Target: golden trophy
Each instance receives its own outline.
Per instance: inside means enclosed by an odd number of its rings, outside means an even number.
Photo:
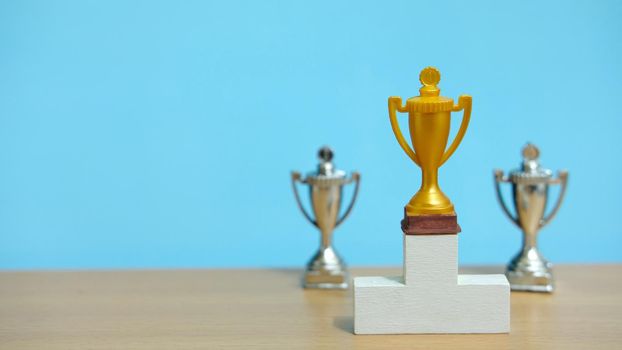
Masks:
[[[423,85],[420,89],[420,96],[409,98],[403,107],[401,97],[391,96],[388,101],[389,114],[392,128],[399,144],[412,161],[422,169],[422,180],[420,189],[411,199],[405,207],[405,218],[401,225],[404,231],[418,230],[422,233],[445,233],[449,231],[460,231],[456,218],[453,205],[448,197],[443,193],[438,184],[438,170],[453,154],[464,137],[470,119],[472,100],[470,96],[464,95],[459,97],[458,104],[454,105],[453,99],[441,96],[437,86],[440,81],[440,73],[435,67],[427,67],[420,72],[420,81]],[[409,112],[409,129],[413,147],[411,148],[401,133],[395,112]],[[461,125],[457,134],[450,146],[446,149],[450,132],[451,112],[464,110]]]
[[[436,68],[427,67],[419,74],[422,85],[419,96],[408,99],[404,107],[399,97],[389,97],[389,113],[392,128],[400,145],[407,154],[422,170],[422,184],[419,190],[405,207],[405,217],[401,222],[403,241],[403,261],[402,276],[373,276],[355,277],[353,281],[354,297],[354,334],[474,333],[507,333],[510,328],[510,286],[505,275],[472,275],[458,274],[458,234],[460,230],[453,204],[441,190],[438,184],[438,169],[454,153],[464,136],[469,122],[471,110],[471,96],[461,96],[456,106],[451,98],[441,97],[437,85],[440,80],[440,74]],[[452,111],[464,110],[464,115],[457,135],[447,149]],[[400,131],[395,112],[409,112],[409,125],[412,147],[407,143]]]

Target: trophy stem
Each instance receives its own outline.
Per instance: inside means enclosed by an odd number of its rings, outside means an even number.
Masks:
[[[406,216],[427,215],[454,214],[454,209],[453,205],[449,199],[441,190],[438,184],[438,167],[422,167],[422,180],[420,189],[410,200],[406,207]]]
[[[433,170],[422,169],[422,182],[421,186],[420,191],[431,192],[441,192],[438,183],[438,168],[434,168]]]
[[[537,246],[537,232],[531,232],[523,231],[523,252],[526,252]]]
[[[330,247],[331,247],[332,241],[332,230],[321,230],[320,245],[320,249],[324,250]]]

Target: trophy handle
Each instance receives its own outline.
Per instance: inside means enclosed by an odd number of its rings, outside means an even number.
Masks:
[[[468,95],[460,95],[457,105],[453,107],[452,111],[459,111],[464,109],[462,121],[459,129],[450,147],[446,150],[441,159],[440,165],[444,164],[451,156],[455,151],[461,142],[466,132],[470,119],[472,107],[472,97]]]
[[[547,225],[556,215],[560,207],[565,195],[566,191],[568,175],[568,172],[564,170],[558,172],[558,179],[550,179],[549,184],[561,184],[561,191],[558,199],[555,206],[549,215],[542,219],[539,227],[541,228]]]
[[[351,202],[341,218],[338,219],[335,225],[335,228],[339,226],[349,215],[353,207],[357,197],[359,190],[360,178],[360,174],[357,172],[353,172],[351,178],[348,182],[349,183],[350,183],[355,180],[355,187]]]
[[[388,103],[389,115],[392,129],[397,140],[399,144],[408,156],[418,165],[419,165],[418,157],[414,151],[410,147],[404,138],[399,126],[396,116],[396,111],[401,112],[407,112],[406,106],[402,107],[402,102],[401,97],[391,96],[393,97],[389,97]]]
[[[508,208],[503,197],[500,186],[500,183],[504,182],[505,183],[509,182],[508,178],[504,176],[503,171],[498,169],[494,171],[494,179],[497,197],[497,199],[504,212],[509,219],[520,228],[520,224],[517,218],[514,217]]]
[[[300,200],[298,191],[296,183],[297,182],[305,183],[305,181],[301,179],[301,174],[297,172],[292,172],[291,175],[292,182],[292,186],[295,196],[296,201],[299,208],[308,221],[315,226],[318,227],[318,225],[316,221],[309,215],[302,204],[301,200]]]

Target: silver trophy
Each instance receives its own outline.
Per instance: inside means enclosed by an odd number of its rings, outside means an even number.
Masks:
[[[345,264],[331,245],[333,231],[348,217],[354,205],[358,192],[360,180],[360,174],[354,171],[348,180],[344,171],[335,169],[332,162],[333,154],[332,149],[323,146],[318,153],[320,160],[317,171],[309,173],[303,180],[299,172],[292,172],[292,184],[297,204],[305,217],[321,231],[320,250],[313,256],[306,268],[304,279],[304,288],[333,289],[348,289],[348,274]],[[315,219],[308,214],[300,200],[297,187],[297,182],[309,185],[310,200]],[[342,186],[354,182],[356,184],[351,202],[340,218],[338,217],[342,198]]]
[[[568,171],[559,171],[557,180],[552,178],[552,170],[541,168],[538,161],[539,151],[535,145],[527,144],[522,150],[523,160],[522,167],[509,173],[509,177],[505,177],[502,170],[495,170],[494,174],[497,197],[504,212],[523,232],[523,243],[521,251],[512,259],[507,268],[506,275],[511,285],[511,289],[517,291],[550,292],[554,291],[554,282],[551,263],[547,262],[537,249],[537,232],[549,223],[557,213],[565,195],[568,176]],[[557,202],[548,216],[544,215],[548,198],[548,189],[551,184],[561,184],[560,194]],[[511,182],[516,218],[510,211],[504,201],[500,187],[501,182]]]

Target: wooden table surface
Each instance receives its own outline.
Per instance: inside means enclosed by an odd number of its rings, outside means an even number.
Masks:
[[[511,334],[482,335],[353,335],[352,291],[332,291],[304,290],[300,288],[300,270],[195,270],[40,272],[0,272],[0,349],[301,349],[525,349],[538,348],[569,349],[607,349],[622,348],[622,265],[556,266],[558,290],[553,294],[511,293]],[[353,275],[400,275],[400,269],[353,269]],[[462,271],[468,273],[499,271],[492,268],[470,268]]]

